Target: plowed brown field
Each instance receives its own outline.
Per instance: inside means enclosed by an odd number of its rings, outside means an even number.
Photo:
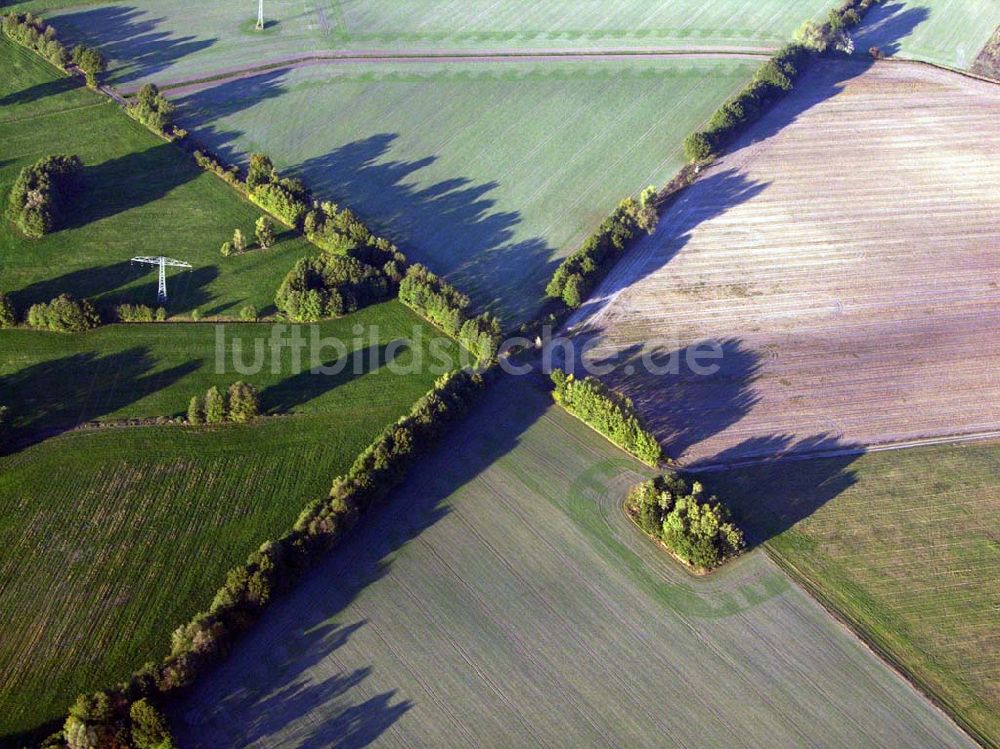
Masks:
[[[618,368],[607,378],[635,398],[672,454],[687,461],[739,459],[789,450],[817,450],[845,445],[870,445],[1000,429],[1000,115],[1000,86],[911,63],[856,64],[827,62],[812,70],[794,94],[753,129],[737,147],[708,171],[665,215],[658,231],[619,265],[571,325],[591,330],[599,358],[614,357]],[[725,355],[716,376],[696,376],[682,366],[679,375],[649,375],[633,359],[655,339],[661,355],[706,340],[722,341]]]

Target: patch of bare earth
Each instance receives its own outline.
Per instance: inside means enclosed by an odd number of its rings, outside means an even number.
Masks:
[[[1000,81],[1000,27],[998,27],[989,41],[974,61],[970,69],[974,73]]]
[[[571,323],[594,340],[592,356],[618,366],[606,379],[632,396],[672,455],[685,462],[737,460],[791,450],[817,451],[1000,429],[1000,126],[1000,87],[919,64],[825,62],[812,69],[794,94],[772,112],[665,213],[658,231],[622,262]],[[638,359],[641,350],[657,352],[646,358],[670,371],[671,353],[707,339],[723,342],[721,370],[713,376],[699,376],[682,360],[677,374],[649,374]]]

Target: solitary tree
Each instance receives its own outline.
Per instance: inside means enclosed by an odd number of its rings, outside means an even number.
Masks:
[[[246,251],[247,247],[245,238],[241,230],[237,228],[234,232],[232,243],[233,250],[236,254],[240,254]]]
[[[229,415],[231,420],[240,423],[246,423],[257,417],[260,412],[260,394],[254,386],[241,381],[237,381],[231,385],[228,392],[229,402]]]
[[[97,50],[83,45],[78,45],[73,49],[72,56],[72,60],[84,74],[88,85],[92,87],[96,87],[98,83],[98,75],[106,70],[107,66],[106,60],[102,54]]]
[[[260,216],[256,223],[255,232],[256,240],[262,249],[268,249],[274,245],[275,241],[275,233],[272,225],[267,216]]]
[[[205,422],[211,424],[217,424],[226,421],[226,405],[225,398],[216,386],[212,386],[207,392],[205,398]]]
[[[262,185],[272,182],[275,178],[275,169],[272,161],[267,155],[259,153],[255,153],[251,155],[247,174],[246,185],[251,191]]]
[[[202,399],[197,396],[193,396],[190,401],[187,413],[187,419],[190,424],[202,424],[205,420],[205,413]]]
[[[139,749],[171,749],[173,745],[167,721],[163,714],[144,698],[138,700],[131,705],[130,712],[132,743]]]
[[[8,296],[0,291],[0,328],[7,328],[15,326],[17,322],[16,310]]]

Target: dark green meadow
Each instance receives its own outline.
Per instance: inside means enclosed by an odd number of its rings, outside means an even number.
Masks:
[[[63,292],[91,298],[106,306],[125,302],[155,305],[157,277],[154,269],[129,262],[136,255],[165,255],[189,262],[193,270],[169,272],[167,311],[172,315],[189,315],[196,307],[203,316],[236,316],[243,305],[254,304],[263,314],[272,311],[274,292],[295,261],[312,250],[311,244],[290,232],[283,232],[274,247],[224,259],[219,250],[237,227],[252,239],[254,223],[262,213],[221,180],[201,170],[180,147],[166,143],[123,114],[115,104],[82,86],[26,50],[0,38],[0,143],[0,203],[6,208],[8,191],[20,169],[51,153],[78,154],[84,163],[83,192],[71,206],[69,226],[39,240],[22,237],[9,220],[0,221],[0,289],[10,295],[22,315],[30,304],[47,301]]]

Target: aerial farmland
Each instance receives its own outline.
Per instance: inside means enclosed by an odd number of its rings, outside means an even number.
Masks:
[[[1000,747],[1000,505],[1000,2],[988,0],[22,0],[0,8],[0,749],[203,749],[361,747]]]
[[[815,67],[800,96],[790,96],[715,165],[665,214],[660,229],[618,267],[572,322],[596,339],[591,356],[619,363],[613,378],[636,401],[678,459],[688,462],[765,456],[790,449],[819,450],[854,445],[875,445],[995,431],[1000,421],[1000,338],[982,334],[1000,324],[1000,236],[997,232],[1000,193],[987,187],[1000,180],[1000,90],[994,85],[900,62],[872,67],[847,63]],[[724,359],[719,376],[659,378],[623,372],[644,346],[670,351],[717,338],[738,354]],[[689,429],[694,412],[707,424],[700,434]]]

